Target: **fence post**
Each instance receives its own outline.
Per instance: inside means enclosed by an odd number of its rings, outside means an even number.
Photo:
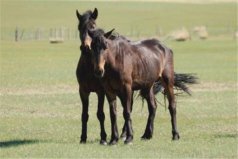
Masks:
[[[50,28],[49,38],[50,40],[53,36],[53,30],[54,29]]]
[[[60,27],[59,32],[59,37],[57,38],[64,40],[64,28],[62,27]]]
[[[35,40],[40,40],[41,36],[40,34],[40,30],[41,29],[37,28],[35,34]]]
[[[18,27],[16,27],[15,32],[15,41],[17,42],[19,38],[19,32]]]
[[[67,37],[69,41],[70,39],[70,29],[68,27],[66,31],[67,33]]]

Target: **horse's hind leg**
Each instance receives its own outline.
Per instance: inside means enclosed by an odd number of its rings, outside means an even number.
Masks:
[[[173,74],[172,76],[168,76],[164,75],[163,77],[163,81],[169,104],[169,110],[171,117],[172,133],[172,139],[174,140],[178,140],[180,138],[179,134],[177,130],[176,111],[175,95],[174,94],[173,83],[174,85]]]
[[[157,104],[156,106],[155,97],[153,92],[153,88],[152,86],[149,90],[142,94],[146,95],[145,96],[144,98],[146,99],[148,106],[149,115],[148,118],[146,128],[144,133],[142,137],[140,138],[145,139],[151,139],[153,135],[154,121],[155,116],[156,112]]]
[[[88,112],[88,105],[89,99],[88,101],[89,95],[89,93],[85,91],[80,88],[80,91],[79,91],[82,104],[82,114],[81,118],[82,124],[82,130],[80,143],[86,143],[87,137],[87,122],[89,117]]]
[[[99,91],[98,93],[97,91],[98,100],[98,104],[97,117],[100,123],[101,132],[100,135],[101,137],[100,144],[105,145],[107,144],[106,140],[107,136],[104,125],[105,118],[104,109],[103,111],[104,107],[104,99],[105,95],[104,91]]]

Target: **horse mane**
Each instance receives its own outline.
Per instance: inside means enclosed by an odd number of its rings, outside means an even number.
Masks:
[[[116,40],[120,39],[125,40],[128,42],[131,42],[131,40],[124,36],[119,34],[118,32],[113,31],[112,34],[107,38],[110,40]],[[95,38],[99,38],[100,36],[104,36],[105,32],[103,29],[99,28],[98,28],[94,30],[93,31],[93,37]]]
[[[104,36],[105,31],[104,30],[100,28],[97,28],[93,30],[92,31],[93,34],[90,35],[93,35],[93,38],[97,38],[103,36]]]

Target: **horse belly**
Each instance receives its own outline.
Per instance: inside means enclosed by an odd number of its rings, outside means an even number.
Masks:
[[[138,65],[133,71],[133,87],[139,89],[141,88],[139,87],[144,87],[145,85],[149,85],[153,83],[159,79],[159,73],[161,69],[160,70],[160,65],[159,65],[156,63],[149,63],[149,62],[145,65],[140,66]]]
[[[157,81],[158,78],[147,77],[149,78],[134,79],[132,85],[133,90],[137,90],[145,87],[152,84],[156,81]]]

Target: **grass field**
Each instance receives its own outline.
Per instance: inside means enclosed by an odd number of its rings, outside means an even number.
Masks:
[[[205,25],[211,35],[229,34],[230,37],[236,30],[236,20],[237,18],[236,13],[237,11],[235,3],[214,3],[210,4],[176,3],[140,2],[96,2],[74,1],[60,1],[48,0],[50,1],[28,0],[1,0],[1,29],[2,39],[14,39],[14,31],[16,27],[24,29],[25,33],[41,27],[44,30],[48,30],[52,27],[63,27],[75,29],[78,22],[75,14],[76,8],[81,12],[97,7],[99,11],[99,16],[97,21],[98,25],[108,30],[115,28],[116,31],[124,35],[140,36],[144,37],[153,36],[160,30],[163,34],[167,34],[172,31],[184,27],[190,30],[196,26]]]
[[[81,2],[29,1],[11,1],[1,0],[1,30],[0,87],[0,158],[234,158],[238,158],[237,145],[237,86],[237,41],[224,29],[236,30],[236,3],[196,4],[159,3],[111,2]],[[121,140],[117,146],[99,146],[99,123],[96,116],[96,97],[94,93],[90,97],[90,104],[88,128],[88,143],[84,145],[79,144],[81,127],[81,105],[78,93],[78,86],[75,75],[75,69],[80,55],[79,46],[79,41],[66,41],[61,44],[53,45],[46,41],[29,41],[13,42],[10,36],[16,25],[31,29],[39,25],[45,28],[64,24],[76,28],[75,8],[85,11],[96,6],[99,8],[99,14],[98,25],[108,29],[117,26],[120,33],[127,34],[131,29],[132,23],[136,25],[144,36],[153,36],[154,26],[158,25],[168,31],[183,25],[190,27],[206,23],[213,36],[204,41],[196,40],[181,42],[165,41],[166,45],[173,49],[175,58],[175,71],[182,73],[196,73],[200,79],[200,83],[192,87],[193,97],[184,96],[177,98],[178,124],[181,139],[175,142],[171,141],[171,129],[169,111],[162,105],[158,105],[155,123],[155,131],[152,141],[141,141],[139,137],[143,134],[148,114],[146,105],[142,106],[142,102],[138,97],[135,101],[132,116],[133,121],[134,137],[133,145],[127,146]],[[105,101],[106,129],[110,140],[110,126],[108,105]],[[121,131],[123,121],[121,104],[118,100],[118,126]],[[164,103],[162,95],[156,96],[160,102]],[[155,22],[151,18],[159,18],[159,23]],[[222,30],[221,37],[218,31]],[[147,25],[148,29],[143,28]]]

